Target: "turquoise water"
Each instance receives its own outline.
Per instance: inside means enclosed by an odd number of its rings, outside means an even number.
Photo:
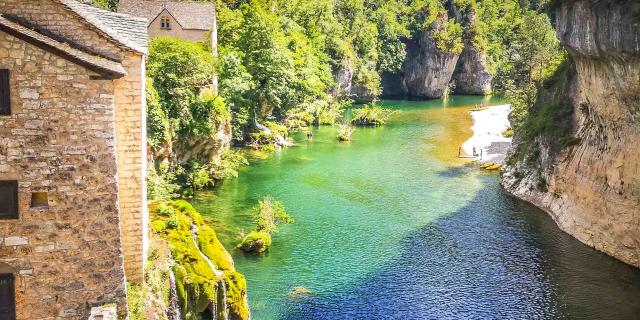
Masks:
[[[358,128],[351,143],[337,142],[335,127],[314,128],[314,139],[307,143],[303,132],[293,135],[299,145],[282,150],[243,169],[237,179],[227,181],[213,191],[201,193],[193,203],[215,226],[221,240],[232,253],[239,271],[247,277],[252,319],[637,319],[640,314],[640,272],[581,244],[559,230],[546,214],[503,193],[498,186],[498,177],[456,159],[457,148],[471,135],[469,110],[480,98],[460,96],[444,101],[384,101],[383,105],[397,110],[388,124],[377,128]],[[281,226],[268,253],[259,256],[247,255],[234,248],[243,234],[255,227],[249,210],[266,194],[282,201],[296,221],[291,225]],[[313,296],[292,298],[287,294],[298,285],[313,291]],[[484,99],[485,103],[500,103]]]

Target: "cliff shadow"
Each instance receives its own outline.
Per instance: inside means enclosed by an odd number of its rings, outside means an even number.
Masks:
[[[637,299],[640,295],[640,270],[635,269],[586,246],[559,230],[552,219],[545,213],[532,206],[504,194],[493,177],[486,175],[484,188],[463,208],[415,231],[401,240],[397,257],[368,274],[354,276],[355,281],[334,292],[288,302],[288,312],[280,319],[550,319],[565,318],[588,319],[637,319],[640,309]],[[361,254],[375,254],[375,248],[371,248]]]

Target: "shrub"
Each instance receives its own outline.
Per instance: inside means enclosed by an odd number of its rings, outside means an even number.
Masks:
[[[393,113],[393,111],[383,108],[374,104],[368,104],[360,108],[353,110],[353,115],[351,123],[355,125],[374,125],[372,126],[384,125],[388,119]]]
[[[277,224],[282,223],[289,224],[294,222],[294,220],[286,211],[283,204],[279,201],[275,201],[269,195],[260,201],[258,206],[252,210],[255,212],[257,228],[245,236],[237,247],[246,252],[255,253],[261,253],[267,251],[271,244],[271,234],[277,231]]]
[[[276,231],[277,223],[282,223],[289,224],[294,222],[293,218],[287,213],[282,202],[273,200],[269,195],[259,202],[259,203],[256,221],[257,221],[257,227],[258,231],[262,231],[272,233]]]
[[[338,133],[337,138],[340,141],[351,141],[351,137],[353,133],[355,130],[353,127],[348,124],[344,124],[338,129]]]

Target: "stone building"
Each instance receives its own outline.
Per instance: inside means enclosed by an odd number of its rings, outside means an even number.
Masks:
[[[118,12],[145,18],[148,20],[148,32],[151,39],[159,37],[170,37],[193,41],[209,41],[213,36],[212,43],[216,43],[215,39],[216,33],[216,15],[214,3],[168,1],[164,0],[120,0],[118,6]]]
[[[100,10],[73,0],[0,0],[0,319],[87,319],[92,308],[113,303],[122,317],[126,312],[125,280],[142,281],[146,242],[147,219],[145,191],[145,57],[147,49],[147,24],[145,19]]]

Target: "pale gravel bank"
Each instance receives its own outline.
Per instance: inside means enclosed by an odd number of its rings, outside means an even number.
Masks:
[[[462,149],[466,155],[472,155],[474,146],[479,155],[482,149],[482,158],[478,157],[474,158],[484,163],[490,162],[499,163],[504,163],[507,154],[512,144],[512,138],[504,137],[503,133],[510,128],[510,123],[508,117],[511,110],[511,105],[500,105],[496,106],[491,106],[485,109],[474,111],[470,111],[474,122],[472,129],[474,135],[463,144]]]

